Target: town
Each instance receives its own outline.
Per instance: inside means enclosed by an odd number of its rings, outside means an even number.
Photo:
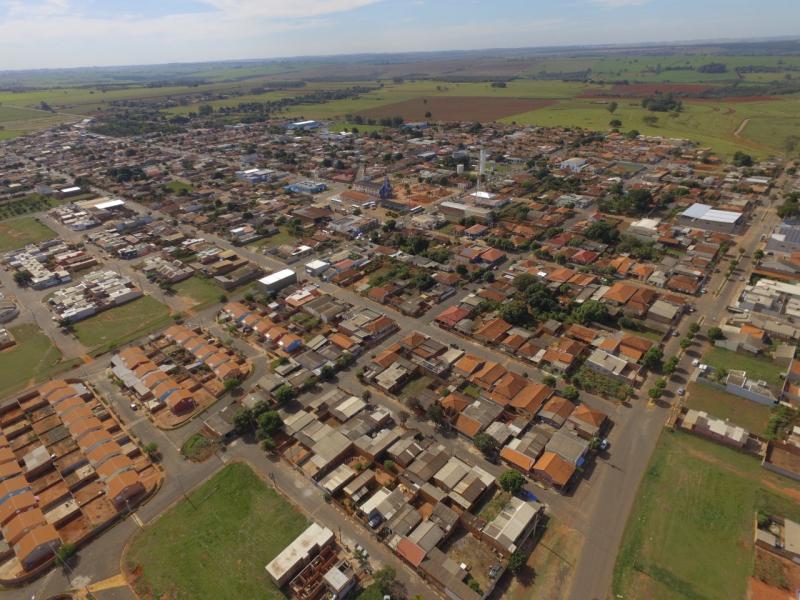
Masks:
[[[0,221],[0,465],[1,583],[34,594],[73,591],[97,596],[128,585],[141,597],[215,597],[268,598],[380,598],[599,597],[624,586],[633,573],[618,565],[617,550],[639,552],[625,525],[639,510],[640,479],[659,493],[650,456],[666,443],[703,453],[730,452],[772,490],[771,500],[746,516],[756,549],[755,586],[786,588],[798,584],[796,481],[800,481],[800,362],[794,358],[800,334],[800,179],[794,162],[736,153],[732,161],[692,141],[631,133],[470,122],[442,124],[397,120],[381,130],[335,129],[325,120],[285,119],[131,138],[96,133],[91,118],[2,142],[0,199],[15,215]],[[583,539],[569,547],[575,567],[567,577],[541,557],[549,539],[567,528]],[[215,563],[206,574],[181,571],[179,560],[198,554]]]

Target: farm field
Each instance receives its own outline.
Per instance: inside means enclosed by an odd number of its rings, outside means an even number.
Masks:
[[[173,287],[178,295],[191,300],[194,309],[201,310],[219,301],[220,296],[225,292],[211,280],[195,275],[189,278],[175,284]]]
[[[304,530],[307,524],[305,518],[259,478],[247,464],[235,463],[225,467],[216,475],[190,494],[191,504],[184,499],[134,538],[124,560],[132,585],[140,598],[149,599],[195,600],[229,598],[255,598],[274,600],[286,598],[275,586],[263,567]]]
[[[34,384],[53,377],[58,373],[69,369],[80,363],[80,359],[63,360],[62,353],[55,347],[50,339],[36,326],[32,324],[27,324],[9,328],[17,343],[13,346],[0,352],[0,399]]]
[[[703,362],[708,364],[718,370],[745,370],[749,379],[764,380],[769,384],[778,388],[782,387],[782,376],[786,369],[766,358],[751,356],[715,347],[703,357]]]
[[[800,485],[762,469],[758,459],[686,433],[663,431],[639,489],[637,500],[628,521],[614,573],[612,594],[628,598],[645,598],[660,600],[684,598],[725,599],[745,597],[748,577],[752,574],[754,553],[753,532],[755,511],[762,510],[796,519],[800,514]]]
[[[145,335],[167,326],[171,321],[169,317],[169,307],[146,295],[131,302],[105,311],[75,324],[74,329],[76,336],[92,355],[96,356]]]
[[[556,100],[532,100],[501,97],[468,97],[446,96],[448,97],[421,97],[366,110],[359,113],[363,117],[379,119],[385,117],[401,116],[407,121],[421,121],[427,119],[447,121],[475,121],[486,122],[495,121],[507,116],[535,110],[554,104]]]
[[[697,382],[687,384],[687,394],[685,404],[688,408],[705,411],[711,416],[731,421],[752,433],[759,435],[763,434],[770,417],[770,409],[766,406],[725,392]]]
[[[20,248],[28,244],[41,242],[55,237],[55,232],[40,223],[31,217],[23,217],[15,219],[0,222],[0,252],[4,252]]]

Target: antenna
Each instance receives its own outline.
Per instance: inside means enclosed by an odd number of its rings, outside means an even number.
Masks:
[[[481,145],[479,155],[479,171],[477,181],[477,191],[480,192],[481,190],[481,181],[485,172],[486,160],[485,148]]]

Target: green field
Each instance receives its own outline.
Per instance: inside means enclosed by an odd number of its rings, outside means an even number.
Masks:
[[[0,222],[0,252],[4,252],[20,248],[32,243],[37,243],[51,239],[55,237],[55,232],[40,223],[31,217],[24,217]]]
[[[0,220],[11,218],[29,213],[37,212],[46,210],[58,204],[57,200],[51,197],[38,194],[28,194],[30,195],[0,203]]]
[[[201,310],[218,302],[221,295],[225,293],[213,280],[196,275],[177,283],[173,287],[179,296],[190,299],[193,303],[193,309]]]
[[[143,336],[165,327],[171,323],[168,307],[149,296],[145,295],[129,303],[107,310],[74,325],[75,334],[78,339],[87,349],[91,355],[97,356]]]
[[[661,436],[639,490],[638,497],[628,521],[614,573],[612,594],[625,598],[726,600],[746,597],[747,580],[753,569],[753,532],[755,511],[762,510],[796,519],[800,514],[800,485],[763,469],[755,458],[685,433],[665,431]]]
[[[185,499],[134,538],[125,558],[125,566],[130,572],[141,567],[141,574],[133,584],[140,597],[194,600],[231,598],[276,600],[286,598],[274,585],[265,570],[265,566],[308,526],[305,518],[264,482],[246,464],[233,464],[223,468],[220,472],[190,494],[191,504]]]
[[[64,360],[62,354],[47,336],[43,334],[39,328],[31,324],[8,328],[18,343],[8,349],[0,351],[0,399],[29,386],[53,377],[59,373],[74,367],[81,362],[79,358]]]
[[[712,416],[730,421],[757,435],[763,435],[770,417],[770,411],[769,407],[714,388],[705,384],[693,382],[688,384],[685,404],[688,408],[705,411]]]
[[[783,383],[782,375],[786,373],[786,368],[774,363],[769,359],[731,351],[715,347],[703,357],[703,362],[708,364],[718,370],[724,369],[728,371],[737,370],[743,370],[747,372],[747,378],[766,381],[770,385],[781,388]]]

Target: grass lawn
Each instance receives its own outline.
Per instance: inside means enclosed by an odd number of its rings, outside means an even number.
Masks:
[[[638,497],[628,521],[614,573],[612,594],[627,598],[669,599],[686,598],[718,599],[745,598],[748,580],[753,570],[753,518],[757,509],[782,514],[794,519],[800,512],[800,485],[762,469],[758,459],[685,433],[665,431],[661,436],[639,489]]]
[[[202,462],[211,457],[220,445],[215,441],[210,439],[201,433],[196,433],[189,438],[181,447],[181,454],[189,460],[196,462]]]
[[[718,370],[723,369],[728,371],[735,370],[745,370],[749,379],[764,380],[769,384],[779,388],[784,384],[781,375],[785,373],[785,369],[774,363],[769,359],[730,351],[726,349],[715,347],[703,357],[703,361]]]
[[[31,217],[23,217],[21,218],[0,222],[0,252],[4,252],[20,248],[28,244],[42,242],[53,238],[56,236],[54,232]]]
[[[690,383],[687,387],[686,407],[704,411],[715,417],[729,420],[755,434],[763,434],[770,417],[770,410],[768,406],[759,404],[701,383]]]
[[[398,396],[405,399],[415,398],[434,381],[431,378],[426,376],[420,376],[409,381],[402,389],[399,393]]]
[[[173,287],[178,295],[182,297],[189,298],[194,304],[193,308],[200,310],[219,302],[220,296],[226,292],[212,281],[214,280],[195,275],[185,280],[175,283]]]
[[[75,334],[80,342],[89,350],[91,355],[97,356],[131,341],[139,337],[146,335],[164,327],[171,323],[168,307],[149,296],[144,296],[118,307],[113,308],[75,324]]]
[[[181,191],[190,192],[193,190],[192,185],[184,181],[178,180],[174,180],[163,186],[175,193],[180,193]]]
[[[17,343],[10,348],[0,352],[0,399],[33,384],[53,377],[58,373],[72,368],[81,362],[78,358],[64,361],[61,352],[53,345],[52,341],[33,324],[28,324],[9,328]]]
[[[264,482],[246,464],[234,463],[225,468],[189,495],[192,504],[183,500],[135,537],[125,558],[126,568],[135,575],[133,586],[140,597],[158,599],[167,597],[173,600],[216,600],[224,598],[261,599],[275,600],[286,598],[274,585],[264,567],[307,527],[306,519]]]
[[[357,592],[354,597],[354,600],[383,600],[384,596],[376,582],[364,588]]]
[[[275,248],[282,245],[295,245],[298,243],[298,239],[289,233],[288,228],[284,226],[278,227],[279,232],[271,236],[253,242],[254,245],[261,249]]]

